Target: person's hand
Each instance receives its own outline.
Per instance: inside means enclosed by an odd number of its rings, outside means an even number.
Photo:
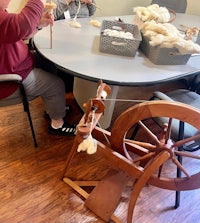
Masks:
[[[68,5],[72,2],[75,2],[75,0],[66,0],[66,4]]]
[[[54,17],[52,13],[51,15],[48,11],[44,11],[41,18],[40,22],[38,26],[42,28],[43,27],[45,27],[49,25],[53,25],[54,21]]]
[[[94,1],[91,0],[81,0],[81,3],[90,4]]]

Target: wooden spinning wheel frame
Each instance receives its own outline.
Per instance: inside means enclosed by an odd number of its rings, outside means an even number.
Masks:
[[[200,188],[200,167],[197,167],[195,171],[191,172],[183,165],[178,161],[177,156],[185,157],[192,160],[199,160],[200,156],[192,153],[178,150],[179,147],[200,137],[200,134],[180,141],[173,141],[170,136],[173,119],[184,121],[200,131],[200,111],[182,103],[166,101],[150,101],[141,103],[131,107],[122,113],[115,122],[110,133],[95,126],[102,115],[104,109],[105,91],[107,96],[110,92],[109,88],[105,83],[100,83],[96,97],[90,100],[85,106],[86,112],[77,128],[77,134],[75,138],[73,146],[67,159],[62,179],[83,196],[86,200],[85,205],[97,215],[105,221],[112,219],[116,222],[122,222],[117,218],[113,214],[120,200],[121,195],[130,178],[137,179],[133,187],[129,202],[127,218],[127,223],[132,223],[133,214],[137,199],[142,189],[147,183],[160,188],[178,191],[191,190]],[[77,185],[72,182],[66,175],[68,169],[80,143],[90,134],[91,129],[95,129],[96,132],[106,134],[111,146],[104,144],[97,140],[98,148],[106,159],[114,169],[109,170],[106,176],[97,185],[91,193],[87,194]],[[163,126],[157,135],[145,124],[146,120],[153,119],[153,118],[164,117],[168,120]],[[182,177],[178,178],[174,175],[168,174],[162,175],[162,167],[168,162],[172,162],[176,171],[178,167],[182,172]],[[150,142],[131,139],[130,134],[136,126],[140,126],[144,133],[150,140]],[[94,122],[91,123],[91,111],[94,116]],[[112,186],[112,193],[107,189]]]

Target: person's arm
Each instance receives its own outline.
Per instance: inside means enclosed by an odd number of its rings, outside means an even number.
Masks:
[[[94,14],[96,10],[96,6],[92,4],[87,4],[87,5],[89,12],[89,16],[95,15]],[[92,3],[96,4],[97,3],[93,0],[92,1]]]
[[[3,11],[0,12],[0,19],[1,17],[0,24],[0,33],[3,33],[3,35],[0,35],[0,42],[3,43],[10,43],[18,41],[28,36],[35,31],[35,29],[38,25],[40,21],[46,0],[29,0],[21,11],[21,12],[17,14],[13,13],[10,13]]]
[[[51,24],[52,26],[54,21],[54,16],[47,11],[44,11],[39,22],[37,26],[34,30],[29,36],[25,37],[25,39],[29,39],[33,37],[38,31],[47,26]]]
[[[81,2],[85,3],[87,6],[89,12],[89,16],[91,16],[95,13],[96,9],[95,3],[96,4],[95,0],[81,0]]]
[[[54,20],[59,20],[62,15],[63,15],[65,11],[67,11],[69,3],[72,1],[70,0],[53,0],[53,1],[57,6],[54,10],[53,12],[54,16]]]

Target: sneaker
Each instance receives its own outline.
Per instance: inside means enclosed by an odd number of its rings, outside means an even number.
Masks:
[[[75,135],[76,130],[76,126],[71,124],[69,124],[65,122],[64,122],[63,126],[61,128],[55,129],[50,125],[49,129],[49,133],[53,135],[58,135],[67,136],[71,136]]]

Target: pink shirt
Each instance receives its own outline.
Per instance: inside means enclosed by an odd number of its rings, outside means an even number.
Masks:
[[[33,68],[34,64],[34,60],[32,55],[29,51],[27,46],[23,40],[32,33],[36,28],[39,23],[42,13],[44,9],[43,3],[39,0],[29,0],[28,2],[19,14],[9,13],[5,11],[0,10],[0,74],[9,74],[9,73],[13,74],[15,73],[21,75],[23,80],[24,80]],[[3,84],[5,83],[0,83],[0,98],[4,98],[12,94],[18,87],[14,84],[9,83]]]

